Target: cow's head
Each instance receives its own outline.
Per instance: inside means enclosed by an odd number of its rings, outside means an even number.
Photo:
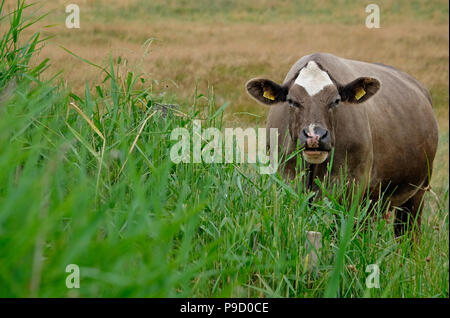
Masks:
[[[296,77],[282,86],[268,79],[253,79],[246,83],[246,88],[251,97],[265,105],[273,105],[286,102],[289,106],[289,131],[292,141],[304,148],[303,155],[306,161],[315,164],[319,164],[325,161],[334,145],[335,137],[332,133],[333,123],[333,114],[338,106],[345,103],[357,104],[365,101],[371,97],[378,91],[380,84],[378,80],[366,77],[357,78],[349,83],[341,84],[331,79],[328,73],[324,70],[315,61],[310,61],[306,66],[302,68]]]

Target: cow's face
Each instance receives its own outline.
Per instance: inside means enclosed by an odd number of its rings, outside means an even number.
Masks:
[[[265,79],[253,79],[246,84],[247,92],[259,102],[268,105],[283,103],[289,104],[289,131],[292,141],[304,149],[302,153],[306,161],[316,165],[322,163],[327,159],[337,137],[333,133],[333,124],[334,113],[339,105],[345,103],[360,103],[367,100],[378,91],[380,84],[377,79],[361,77],[345,85],[341,85],[332,80],[327,72],[320,67],[316,62],[310,61],[306,66],[302,68],[296,78],[282,86]]]

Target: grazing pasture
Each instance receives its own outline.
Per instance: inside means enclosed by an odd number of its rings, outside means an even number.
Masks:
[[[380,1],[380,29],[367,29],[365,2],[343,1],[205,1],[74,0],[80,7],[81,29],[65,28],[67,1],[48,1],[17,9],[17,1],[0,1],[0,231],[0,297],[448,297],[449,275],[449,62],[448,1]],[[303,187],[302,173],[291,184],[278,175],[260,175],[252,164],[174,164],[170,157],[170,132],[177,127],[192,129],[194,119],[203,119],[202,127],[264,127],[268,108],[256,104],[245,92],[245,83],[252,77],[264,76],[280,82],[297,58],[315,52],[327,52],[347,58],[392,65],[414,76],[430,90],[439,127],[439,144],[431,182],[432,190],[426,193],[420,241],[407,236],[399,240],[394,237],[392,220],[381,218],[382,205],[369,212],[370,203],[355,190],[352,196],[341,184],[317,181],[324,194],[309,205],[314,194]],[[76,263],[80,270],[80,288],[66,288],[67,265]],[[321,249],[312,257],[306,231],[321,232]],[[366,281],[375,264],[379,269],[379,288],[370,288]],[[175,111],[161,112],[161,106],[176,105]],[[310,258],[317,258],[317,265],[311,270]]]

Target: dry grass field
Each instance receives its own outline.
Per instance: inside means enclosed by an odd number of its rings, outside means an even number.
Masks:
[[[395,1],[389,1],[380,7],[381,29],[369,29],[365,27],[365,6],[362,2],[350,5],[343,1],[341,6],[318,0],[318,7],[309,8],[305,5],[304,14],[296,14],[287,1],[248,1],[247,7],[227,11],[222,8],[208,15],[208,2],[198,1],[197,7],[184,11],[176,10],[194,4],[186,1],[169,1],[165,10],[161,15],[143,1],[134,0],[96,1],[74,1],[80,5],[81,17],[81,29],[67,29],[64,25],[66,15],[65,6],[72,1],[45,1],[41,11],[46,12],[50,10],[49,16],[34,28],[52,25],[44,29],[43,35],[53,36],[40,55],[50,58],[53,72],[64,70],[64,78],[75,91],[83,91],[86,81],[92,82],[98,79],[100,71],[70,56],[58,46],[63,46],[80,56],[100,65],[107,65],[109,52],[115,59],[119,56],[126,58],[131,66],[137,66],[159,83],[155,88],[185,98],[192,96],[197,81],[201,92],[205,91],[208,84],[214,86],[217,102],[231,101],[230,112],[249,111],[263,116],[267,110],[256,105],[245,93],[244,85],[247,80],[255,76],[264,75],[281,82],[292,64],[301,56],[315,52],[328,52],[343,57],[392,65],[411,74],[424,83],[431,91],[437,109],[448,109],[448,47],[449,43],[448,22],[448,3],[441,1],[423,2],[424,10],[417,12],[413,11],[408,1],[403,1],[395,11]],[[146,56],[144,44],[147,39],[154,39]],[[151,1],[154,7],[162,6],[166,1]],[[253,120],[243,115],[232,120]],[[206,16],[198,14],[203,8]]]

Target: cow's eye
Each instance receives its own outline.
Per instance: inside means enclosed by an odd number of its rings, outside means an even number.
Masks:
[[[287,101],[289,105],[293,107],[300,108],[301,104],[300,106],[300,103],[297,102],[289,98],[288,97]]]
[[[331,103],[329,105],[329,109],[333,108],[338,106],[341,100],[342,99],[338,98],[336,99]]]

